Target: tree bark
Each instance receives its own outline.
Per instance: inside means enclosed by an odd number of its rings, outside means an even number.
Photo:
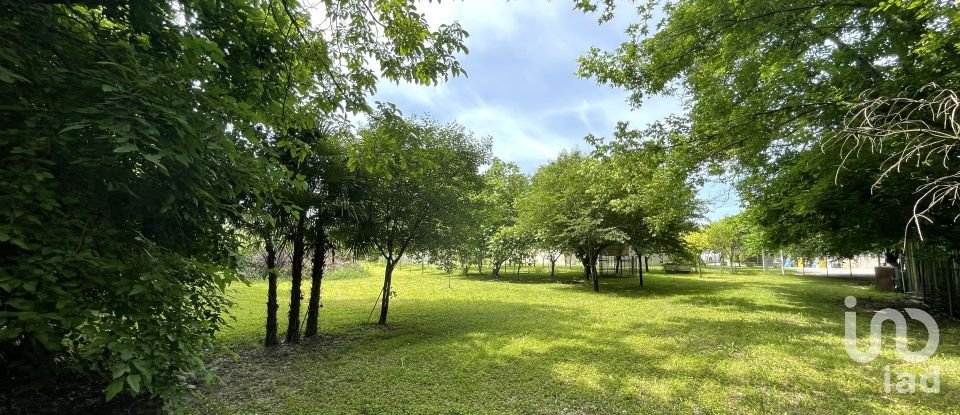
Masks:
[[[380,325],[386,325],[388,313],[391,290],[392,273],[395,265],[393,259],[387,259],[384,277],[384,283],[382,292],[381,311],[378,323]]]
[[[555,277],[555,268],[556,262],[558,258],[556,257],[551,256],[551,278]]]
[[[499,278],[499,272],[501,268],[503,263],[502,261],[500,262],[494,261],[494,263],[492,266],[492,276],[495,278]]]
[[[730,254],[730,258],[729,258],[731,274],[735,274],[735,264],[734,260],[735,256],[735,250],[731,247]]]
[[[780,260],[781,264],[780,271],[781,275],[785,275],[785,271],[784,256],[782,248],[780,251]]]
[[[311,274],[311,287],[306,324],[305,337],[309,338],[318,335],[318,323],[320,303],[320,291],[325,265],[326,246],[327,244],[325,232],[322,228],[317,230],[317,234],[314,245]]]
[[[646,272],[649,272],[649,256],[645,256],[645,263],[644,267]]]
[[[276,252],[272,241],[269,236],[266,239],[266,252],[267,256],[266,261],[268,285],[268,291],[267,312],[265,346],[272,346],[278,343],[277,330],[278,332],[277,313],[279,306],[277,299],[277,288],[278,272],[276,262]]]
[[[699,252],[696,257],[696,259],[695,257],[698,274],[698,275],[701,279],[703,277],[702,268],[702,252]]]
[[[600,250],[598,249],[588,248],[586,255],[587,261],[587,272],[590,276],[592,278],[594,291],[598,292],[600,291],[599,280],[599,274],[597,271],[597,263]]]
[[[644,284],[643,279],[643,273],[644,271],[642,261],[643,263],[643,256],[641,251],[634,249],[635,253],[638,259],[638,268],[637,266],[639,277],[639,286],[642,288]]]
[[[584,254],[583,256],[578,258],[581,262],[583,267],[584,273],[584,277],[585,281],[590,281],[591,279],[591,273],[590,264],[587,258],[588,258],[589,254]]]
[[[303,296],[301,288],[302,282],[303,260],[305,252],[304,233],[305,212],[301,212],[293,237],[293,246],[291,270],[291,291],[286,340],[289,344],[299,342],[300,338],[300,304]]]

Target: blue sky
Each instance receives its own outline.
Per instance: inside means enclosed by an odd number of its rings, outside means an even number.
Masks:
[[[573,10],[571,1],[535,1],[468,0],[425,3],[419,6],[432,26],[457,21],[470,33],[467,43],[470,53],[459,58],[468,74],[437,86],[420,86],[402,83],[382,82],[374,99],[394,103],[406,114],[427,114],[443,122],[456,121],[480,136],[492,136],[494,156],[517,164],[530,175],[541,165],[556,157],[562,149],[587,148],[583,138],[588,134],[609,137],[617,121],[627,121],[637,127],[683,109],[678,99],[667,97],[652,97],[640,109],[631,111],[624,91],[596,84],[592,79],[581,79],[576,76],[577,58],[592,46],[608,49],[616,47],[624,37],[623,29],[633,16],[625,7],[620,13],[624,18],[599,26],[596,17]],[[711,205],[709,217],[715,219],[738,211],[738,202],[725,185],[709,184],[700,194]]]

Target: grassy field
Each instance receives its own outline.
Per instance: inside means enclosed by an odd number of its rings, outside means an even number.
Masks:
[[[367,320],[381,284],[382,268],[369,264],[364,272],[341,273],[324,282],[324,307],[320,315],[323,337],[297,345],[265,350],[261,347],[266,287],[262,282],[235,289],[234,328],[221,334],[223,342],[237,353],[236,358],[215,357],[212,364],[224,379],[222,384],[201,392],[189,410],[194,413],[242,414],[436,414],[526,413],[535,414],[737,413],[956,413],[960,408],[960,333],[957,326],[942,324],[939,354],[920,364],[903,363],[896,354],[892,338],[885,339],[884,353],[870,364],[857,364],[848,357],[843,346],[844,296],[857,296],[863,346],[871,312],[897,299],[873,290],[868,283],[819,277],[738,274],[678,275],[648,274],[642,290],[634,278],[603,278],[600,294],[579,282],[580,270],[563,271],[555,278],[530,272],[516,277],[450,276],[414,265],[400,269],[395,275],[389,327],[375,327],[378,310]],[[888,364],[895,375],[902,371],[918,374],[939,366],[942,380],[940,394],[884,394],[884,369]],[[909,334],[925,338],[925,333],[912,326]],[[911,350],[922,348],[921,341],[911,341]]]

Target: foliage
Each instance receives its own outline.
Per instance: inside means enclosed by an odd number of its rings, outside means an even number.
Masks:
[[[499,272],[503,263],[508,262],[515,264],[521,264],[531,256],[532,241],[531,236],[515,226],[505,226],[497,230],[490,238],[488,244],[488,251],[492,261],[492,275],[499,278]]]
[[[601,169],[599,161],[578,152],[563,153],[555,160],[541,167],[533,176],[530,189],[518,202],[520,226],[531,234],[536,236],[551,246],[560,246],[575,253],[584,265],[586,276],[590,276],[599,251],[608,246],[624,241],[626,237],[623,232],[615,228],[613,212],[610,208],[609,194],[594,192],[594,182]]]
[[[471,225],[463,229],[464,233],[458,236],[459,244],[462,253],[460,261],[466,273],[473,262],[477,267],[479,272],[483,272],[483,263],[486,258],[497,255],[488,250],[492,239],[500,230],[516,224],[518,219],[517,200],[529,189],[529,179],[515,163],[503,161],[494,157],[483,174],[483,190],[472,198],[474,205]],[[494,264],[494,270],[498,269],[500,265]]]
[[[638,256],[655,253],[685,256],[687,249],[682,238],[683,234],[693,229],[695,218],[699,217],[703,207],[696,194],[700,181],[687,174],[687,167],[655,137],[640,136],[626,129],[626,125],[621,124],[615,133],[614,140],[607,144],[593,137],[587,137],[595,146],[594,154],[602,159],[596,174],[598,178],[594,183],[593,192],[606,195],[609,199],[617,226],[627,235],[629,244]]]
[[[269,215],[248,211],[289,204],[276,201],[279,182],[303,180],[261,157],[263,140],[291,128],[310,129],[319,113],[363,110],[379,76],[362,62],[379,62],[383,77],[430,83],[461,70],[452,55],[462,51],[465,33],[456,23],[431,31],[410,1],[362,1],[325,4],[323,27],[310,25],[307,12],[294,1],[251,1],[103,2],[99,1],[31,2],[6,0],[0,3],[5,19],[0,26],[0,90],[4,128],[0,133],[0,262],[0,350],[5,380],[26,373],[37,375],[58,360],[108,376],[107,399],[124,390],[160,395],[172,406],[194,378],[213,379],[198,355],[214,346],[212,335],[224,325],[225,285],[237,279],[235,272],[240,222],[269,223]],[[295,142],[276,144],[298,159],[305,154]]]
[[[865,210],[846,204],[852,199],[871,199],[878,215],[866,219],[885,228],[907,223],[914,215],[901,209],[899,199],[917,203],[925,194],[912,195],[917,187],[937,191],[937,178],[948,178],[956,168],[953,159],[910,158],[910,164],[900,164],[903,173],[890,177],[888,169],[900,155],[917,155],[915,146],[929,136],[920,130],[896,131],[905,124],[888,123],[869,124],[886,137],[882,146],[864,147],[848,140],[833,140],[837,135],[860,134],[860,139],[869,139],[856,126],[879,120],[869,115],[911,115],[904,120],[919,125],[943,125],[942,111],[903,111],[904,98],[918,93],[920,102],[937,102],[937,91],[958,89],[960,61],[956,48],[960,37],[957,21],[960,11],[953,2],[937,0],[899,1],[868,1],[720,2],[704,0],[665,2],[650,0],[637,5],[639,21],[626,28],[626,40],[615,50],[592,49],[580,59],[580,75],[629,90],[633,107],[641,108],[645,98],[658,94],[673,94],[687,98],[688,114],[651,125],[643,134],[662,137],[678,153],[677,158],[694,170],[699,166],[732,170],[758,192],[766,192],[764,181],[783,170],[808,168],[798,164],[816,158],[815,153],[842,154],[858,175],[849,175],[838,165],[817,165],[838,175],[832,189],[825,189],[819,172],[802,184],[802,175],[792,175],[791,181],[801,193],[810,187],[822,192],[815,198],[825,204],[850,206],[832,212],[849,215],[844,221],[855,221]],[[611,0],[576,2],[585,11],[604,9],[601,20],[610,20],[617,4]],[[838,251],[861,251],[869,245],[861,240],[846,246],[831,244]],[[881,178],[886,184],[881,196],[872,199],[871,188]],[[936,211],[922,221],[947,219],[942,211]],[[931,229],[930,236],[948,235]],[[940,88],[927,87],[936,82]],[[934,168],[942,160],[942,169]],[[883,237],[876,244],[887,243]]]
[[[728,261],[732,270],[737,259],[737,254],[741,252],[745,247],[745,234],[747,233],[741,216],[728,216],[710,224],[704,229],[704,243],[712,250],[718,252]]]
[[[452,237],[461,233],[457,226],[472,208],[471,196],[480,192],[483,182],[478,169],[489,159],[490,141],[476,139],[457,124],[442,125],[428,119],[416,118],[404,119],[387,106],[374,115],[348,148],[350,169],[367,174],[366,188],[368,197],[363,204],[361,217],[353,236],[362,244],[367,244],[387,261],[382,298],[380,323],[385,325],[390,295],[390,278],[394,267],[406,252],[436,252]]]

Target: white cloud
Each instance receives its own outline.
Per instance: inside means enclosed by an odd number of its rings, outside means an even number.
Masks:
[[[566,2],[484,0],[442,1],[444,2],[420,0],[417,6],[432,27],[457,22],[470,33],[470,49],[494,48],[501,41],[510,40],[514,41],[519,28],[532,21],[541,22],[558,19],[561,9],[557,8]]]
[[[537,123],[525,122],[522,118],[518,117],[516,112],[505,108],[480,104],[457,113],[456,121],[480,136],[491,136],[493,140],[493,148],[495,156],[504,160],[528,165],[541,163],[556,157],[562,149],[569,147],[569,137],[561,137],[547,130]]]

